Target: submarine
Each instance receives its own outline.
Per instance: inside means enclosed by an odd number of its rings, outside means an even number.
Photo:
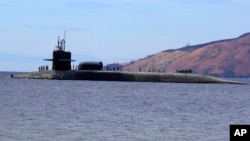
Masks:
[[[189,73],[171,73],[149,72],[136,72],[122,71],[121,69],[118,71],[103,70],[103,62],[80,62],[78,66],[73,66],[72,70],[71,62],[76,60],[71,60],[71,52],[65,50],[65,34],[63,39],[61,41],[59,36],[57,45],[53,51],[52,59],[43,59],[46,61],[52,61],[52,69],[49,71],[48,66],[41,66],[38,71],[29,72],[15,75],[11,74],[11,78],[15,78],[38,79],[46,79],[53,80],[51,79],[62,80],[75,80],[110,81],[116,81],[137,82],[155,82],[178,83],[218,83],[239,84],[243,84],[240,82],[232,81],[211,76],[199,74]]]

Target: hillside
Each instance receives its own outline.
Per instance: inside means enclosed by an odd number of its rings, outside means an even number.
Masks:
[[[152,55],[146,58],[131,62],[123,66],[123,70],[136,71],[148,71],[171,72],[175,72],[179,69],[192,69],[193,72],[201,74],[205,73],[209,75],[224,77],[250,77],[250,33],[247,33],[237,38],[232,39],[220,40],[212,42],[196,45],[183,47],[183,48],[162,51],[162,52]]]

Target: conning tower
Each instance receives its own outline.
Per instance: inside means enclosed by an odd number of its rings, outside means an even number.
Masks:
[[[58,37],[58,43],[53,52],[53,59],[43,59],[47,61],[52,61],[52,70],[71,70],[71,61],[75,61],[73,60],[71,60],[71,52],[69,51],[65,51],[65,45],[66,41],[65,40],[66,36],[66,32],[64,35],[64,39],[60,40],[60,37]]]

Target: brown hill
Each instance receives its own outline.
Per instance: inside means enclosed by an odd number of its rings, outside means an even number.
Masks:
[[[131,62],[128,64],[123,66],[123,70],[136,71],[150,71],[171,72],[175,72],[179,69],[192,69],[196,73],[200,73],[200,74],[204,73],[215,76],[226,77],[250,77],[250,33],[247,33],[237,38],[217,41],[198,45],[191,46],[187,46],[182,48],[171,50],[167,50],[150,56],[146,58]]]

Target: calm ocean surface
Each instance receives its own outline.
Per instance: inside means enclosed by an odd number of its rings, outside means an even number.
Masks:
[[[229,141],[229,124],[250,124],[250,85],[215,84],[190,84],[168,83],[148,83],[126,82],[77,81],[40,80],[18,79],[9,79],[10,73],[0,72],[0,141],[7,141],[99,141],[103,140],[112,141]],[[250,83],[250,79],[235,79],[245,82]]]

